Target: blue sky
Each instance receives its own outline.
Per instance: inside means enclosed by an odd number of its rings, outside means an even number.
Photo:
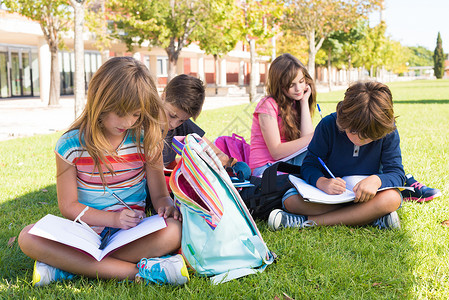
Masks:
[[[449,0],[385,0],[385,8],[383,16],[387,26],[387,33],[392,39],[400,42],[404,46],[423,46],[432,51],[435,49],[438,31],[440,32],[443,43],[443,49],[445,53],[449,53]],[[370,17],[370,24],[375,26],[379,21],[379,13],[377,12]]]

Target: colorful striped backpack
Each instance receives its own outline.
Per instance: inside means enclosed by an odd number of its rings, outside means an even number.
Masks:
[[[269,251],[253,219],[214,152],[198,135],[189,133],[181,143],[178,138],[174,138],[173,148],[181,154],[181,159],[175,168],[170,178],[170,185],[183,219],[182,226],[182,252],[191,268],[199,275],[212,276],[212,283],[217,284],[254,273],[261,272],[275,260],[275,254]]]

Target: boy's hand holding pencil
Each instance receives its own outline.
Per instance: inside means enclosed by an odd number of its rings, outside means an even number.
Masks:
[[[317,181],[316,186],[321,190],[331,195],[336,195],[341,194],[345,191],[346,187],[346,183],[343,179],[339,178],[336,178],[320,157],[317,157],[318,160],[323,167],[329,174],[332,178],[330,178],[320,177]]]
[[[343,193],[346,189],[346,182],[342,179],[338,177],[336,178],[329,178],[321,177],[317,180],[316,187],[318,188],[326,193],[330,195],[338,195]]]

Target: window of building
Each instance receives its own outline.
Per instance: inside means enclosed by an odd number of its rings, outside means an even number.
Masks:
[[[61,94],[64,95],[69,94],[73,94],[74,90],[75,63],[75,56],[73,52],[60,51],[58,54],[59,60],[59,67],[61,74]],[[84,52],[85,79],[86,89],[87,89],[88,84],[96,70],[100,67],[101,63],[101,54],[98,52],[88,51]]]
[[[148,69],[151,70],[150,63],[150,56],[146,55],[145,54],[143,61],[143,62]]]
[[[168,71],[167,73],[168,67],[168,57],[158,57],[157,60],[157,76],[164,77],[168,76]]]

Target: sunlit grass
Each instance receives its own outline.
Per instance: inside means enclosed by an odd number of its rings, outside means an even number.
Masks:
[[[194,277],[186,287],[148,286],[82,278],[72,281],[57,283],[38,289],[31,287],[31,277],[33,261],[21,252],[15,240],[10,247],[7,241],[17,236],[22,228],[48,213],[59,214],[56,200],[54,155],[53,148],[60,133],[0,142],[0,245],[0,298],[69,299],[130,299],[272,299],[276,296],[282,299],[283,292],[296,299],[446,299],[449,292],[449,253],[447,245],[449,238],[449,228],[441,226],[441,222],[449,218],[449,167],[448,154],[449,80],[419,81],[389,84],[393,93],[405,172],[411,172],[420,182],[440,189],[444,195],[428,203],[404,203],[399,211],[402,227],[402,231],[381,231],[370,227],[352,228],[344,226],[301,230],[290,229],[278,232],[269,231],[265,222],[258,221],[259,228],[269,248],[279,256],[278,263],[267,268],[265,272],[212,287],[206,278]],[[204,112],[197,120],[209,139],[234,132],[243,135],[249,143],[251,121],[254,103]],[[325,115],[333,112],[337,103],[343,98],[344,91],[318,94],[318,101]],[[314,118],[315,125],[319,120],[318,112]]]

